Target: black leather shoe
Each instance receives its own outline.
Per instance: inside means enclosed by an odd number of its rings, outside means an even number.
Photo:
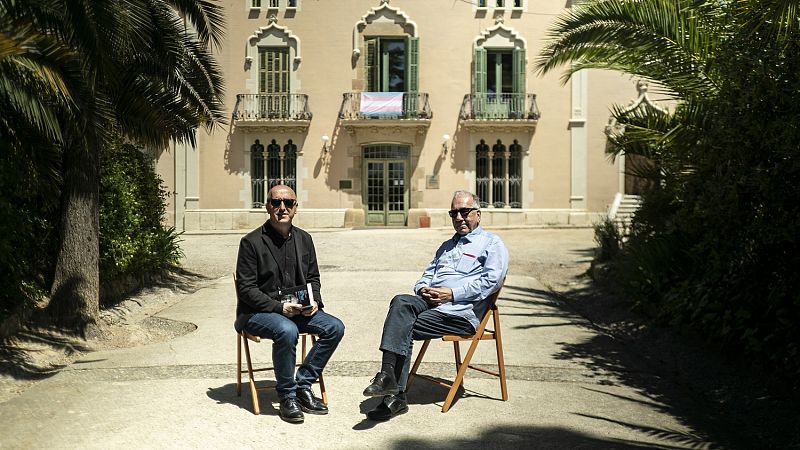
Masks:
[[[321,415],[328,414],[328,409],[321,399],[315,397],[310,389],[298,389],[296,392],[297,398],[297,402],[302,410],[306,413]]]
[[[367,413],[367,419],[375,421],[386,421],[398,415],[408,412],[408,405],[404,394],[398,395],[388,395],[384,397],[382,402],[374,409],[368,412]]]
[[[370,397],[390,395],[395,395],[399,393],[399,389],[396,381],[393,375],[383,371],[381,371],[373,378],[371,384],[364,390],[363,395]]]
[[[298,404],[297,400],[293,398],[287,398],[280,402],[279,414],[282,420],[291,423],[301,423],[304,421],[304,417],[303,413]]]

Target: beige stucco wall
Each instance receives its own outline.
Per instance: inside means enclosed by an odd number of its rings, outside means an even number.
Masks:
[[[392,0],[389,5],[403,13],[395,16],[401,24],[376,21],[366,26],[363,34],[398,34],[413,31],[419,38],[419,92],[429,93],[433,118],[421,134],[416,129],[362,130],[349,134],[338,118],[343,93],[362,89],[364,54],[353,56],[354,25],[373,9],[382,6],[379,0],[350,0],[346,2],[301,0],[297,11],[271,10],[249,11],[249,0],[225,0],[227,26],[226,40],[216,53],[226,79],[226,108],[232,113],[239,93],[257,93],[257,58],[248,66],[245,62],[251,35],[270,43],[285,29],[293,57],[298,56],[291,81],[293,92],[308,94],[313,117],[306,130],[272,133],[263,131],[243,132],[243,128],[230,124],[218,127],[213,133],[199,132],[197,173],[186,173],[197,178],[200,210],[246,210],[250,208],[249,179],[249,147],[257,138],[266,146],[273,137],[282,144],[291,138],[303,155],[298,159],[298,196],[304,210],[361,208],[361,146],[370,143],[402,143],[410,146],[412,155],[409,173],[409,209],[447,208],[454,189],[474,190],[474,148],[481,137],[491,145],[498,137],[507,145],[517,138],[526,152],[523,162],[523,207],[524,211],[570,209],[572,156],[570,122],[572,107],[570,84],[562,85],[560,72],[540,77],[532,69],[548,27],[565,3],[551,0],[526,4],[526,11],[537,14],[478,12],[467,2]],[[476,132],[467,131],[458,118],[463,96],[471,91],[473,41],[496,25],[495,16],[502,15],[504,26],[525,42],[527,53],[527,92],[536,94],[542,117],[533,131],[504,129]],[[586,211],[603,213],[618,189],[618,169],[605,158],[603,128],[607,122],[610,103],[635,99],[634,82],[617,74],[588,73],[588,103],[586,107]],[[438,174],[440,189],[426,189],[425,177]],[[447,154],[442,153],[442,135],[452,136]],[[353,189],[339,190],[339,180],[353,180]],[[277,15],[277,24],[264,33],[259,29],[269,27],[269,14]],[[170,162],[159,161],[159,171],[175,171]],[[330,136],[329,153],[323,152],[322,135]],[[171,158],[170,153],[163,153],[162,159]]]

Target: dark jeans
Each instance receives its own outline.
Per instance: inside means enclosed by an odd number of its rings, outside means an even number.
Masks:
[[[245,331],[253,335],[273,340],[272,355],[276,381],[276,389],[279,399],[296,398],[296,389],[308,389],[318,378],[343,337],[345,328],[343,323],[337,318],[320,310],[310,317],[300,315],[290,318],[278,313],[258,313],[253,315],[245,326]],[[295,375],[296,349],[300,332],[316,333],[320,337],[310,350]]]
[[[397,381],[401,391],[405,391],[405,387],[409,372],[413,348],[413,340],[424,340],[436,338],[440,338],[445,335],[471,335],[476,331],[471,323],[464,318],[443,313],[432,309],[433,307],[420,297],[415,295],[397,295],[392,300],[385,320],[380,349],[385,351],[389,351],[405,357],[403,369],[400,377]]]

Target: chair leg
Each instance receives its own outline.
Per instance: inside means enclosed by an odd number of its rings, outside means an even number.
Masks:
[[[425,340],[421,348],[409,374],[406,384],[406,392],[408,391],[413,381],[419,367],[421,363],[423,357],[430,343],[430,339]]]
[[[502,398],[503,402],[508,400],[508,396],[506,378],[506,374],[504,362],[504,357],[500,327],[499,315],[497,311],[493,311],[493,316],[495,336],[499,376],[500,380]]]
[[[324,381],[323,374],[320,375],[317,381],[319,384],[323,403],[328,406],[328,399],[327,392]],[[307,335],[303,335],[302,348],[302,356],[304,361],[306,354],[306,339]],[[316,335],[311,335],[312,345],[316,344],[317,340]]]
[[[469,364],[480,340],[479,334],[476,337],[472,339],[471,344],[465,358],[461,363],[456,377],[449,391],[442,408],[443,414],[449,410],[459,386],[461,386],[466,371],[469,366]]]
[[[454,346],[455,368],[455,369],[457,373],[460,369],[462,362],[461,354],[460,349],[460,342],[458,341],[453,341]]]
[[[248,371],[250,388],[251,394],[254,413],[256,415],[260,415],[260,410],[256,387],[254,378],[252,365],[251,358],[249,350],[249,345],[246,338],[243,336],[243,340]]]
[[[242,345],[241,341],[242,337],[241,335],[237,333],[237,381],[236,390],[237,396],[241,396],[241,372],[242,374],[241,367],[242,367],[241,362],[241,349]]]

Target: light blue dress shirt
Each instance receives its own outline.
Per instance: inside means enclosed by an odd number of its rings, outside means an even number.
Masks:
[[[452,238],[442,243],[431,262],[415,285],[414,292],[419,296],[419,290],[424,287],[449,287],[453,293],[453,301],[437,306],[435,309],[444,313],[465,318],[477,329],[479,322],[476,311],[482,316],[486,309],[486,299],[499,288],[507,273],[509,258],[507,250],[501,238],[479,226],[463,237],[457,234]]]

